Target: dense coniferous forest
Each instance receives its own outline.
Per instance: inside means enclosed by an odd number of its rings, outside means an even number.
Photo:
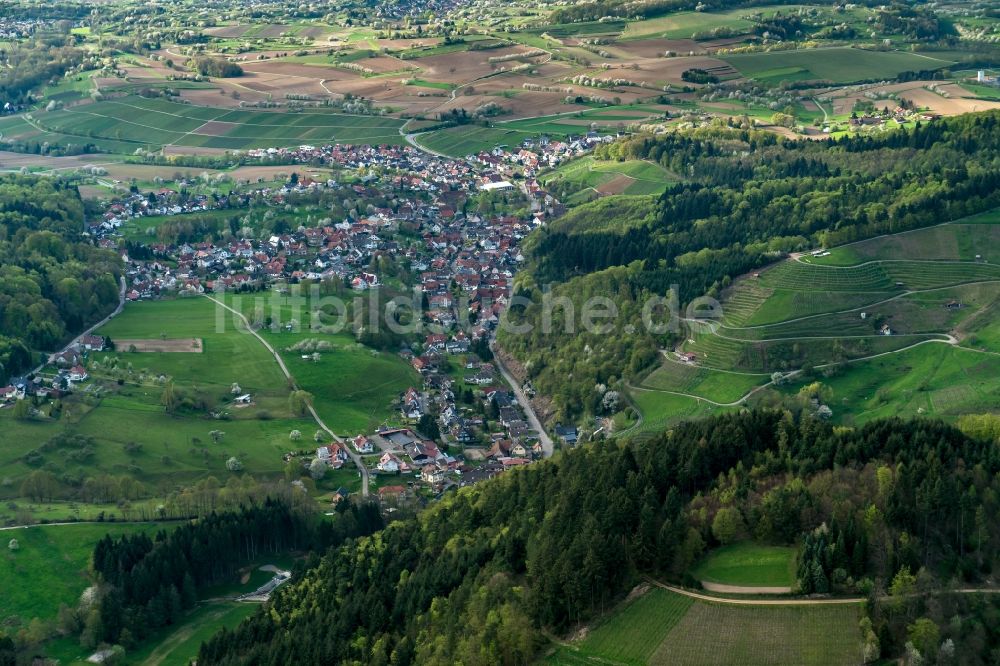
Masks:
[[[732,278],[773,261],[791,251],[839,244],[956,219],[1000,205],[1000,113],[990,112],[937,121],[879,137],[853,136],[831,141],[788,141],[769,133],[723,126],[655,137],[640,136],[600,148],[596,157],[608,160],[643,159],[653,161],[685,179],[658,197],[616,197],[580,206],[542,230],[527,245],[531,266],[517,278],[516,292],[532,304],[510,309],[511,322],[531,325],[530,333],[500,334],[499,343],[522,362],[539,391],[553,398],[559,419],[572,419],[592,412],[593,386],[636,374],[656,360],[655,348],[671,344],[671,331],[652,335],[637,317],[649,295],[663,296],[676,284],[682,305],[701,295],[716,296]],[[609,296],[623,313],[611,321],[613,335],[580,332],[580,305],[591,296]],[[561,325],[546,333],[542,326],[542,296],[549,287],[553,296],[573,301],[577,326],[570,333]]]
[[[50,179],[13,176],[0,179],[0,382],[32,367],[34,350],[51,350],[69,336],[82,330],[113,310],[119,301],[118,279],[121,275],[122,263],[116,252],[97,248],[83,236],[84,226],[83,204],[75,187],[64,185]]]
[[[678,582],[705,549],[720,542],[717,516],[726,511],[729,527],[724,538],[745,534],[776,544],[801,543],[801,589],[868,594],[869,649],[888,657],[901,653],[907,625],[919,619],[940,625],[941,637],[954,637],[959,663],[987,663],[1000,638],[980,621],[946,621],[946,611],[978,617],[996,611],[991,601],[928,601],[912,594],[947,582],[975,586],[987,581],[997,562],[1000,530],[990,518],[998,509],[1000,458],[996,441],[976,440],[938,421],[883,420],[853,431],[778,410],[759,410],[685,423],[649,441],[589,446],[458,492],[416,517],[397,521],[375,534],[335,549],[234,631],[223,631],[201,647],[199,665],[314,663],[435,664],[516,664],[532,659],[550,631],[560,633],[609,609],[645,575]]]
[[[322,520],[310,512],[293,509],[286,503],[268,498],[263,503],[228,512],[214,513],[168,532],[161,531],[152,539],[144,533],[123,536],[118,539],[107,536],[98,543],[94,551],[92,565],[98,584],[98,596],[95,604],[80,618],[82,644],[92,646],[104,643],[131,646],[157,628],[177,622],[183,612],[194,606],[199,591],[206,586],[231,579],[243,565],[268,555],[294,550],[320,550],[340,545],[348,539],[371,534],[384,526],[382,519],[374,504],[344,505],[333,520]]]

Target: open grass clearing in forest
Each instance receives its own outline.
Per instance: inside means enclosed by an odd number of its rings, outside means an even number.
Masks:
[[[589,155],[568,163],[544,175],[540,180],[548,186],[562,183],[581,188],[592,188],[603,194],[621,194],[636,195],[661,193],[668,184],[679,180],[657,164],[642,160],[610,161],[598,160]]]
[[[927,344],[897,353],[850,364],[845,371],[822,380],[831,392],[829,405],[837,422],[849,425],[860,425],[877,418],[897,417],[910,418],[922,416],[952,420],[962,414],[994,411],[1000,402],[1000,355],[986,354],[941,344]],[[781,390],[796,393],[804,383],[798,381]],[[959,396],[953,387],[964,387]]]
[[[750,542],[740,542],[713,549],[692,569],[692,576],[701,581],[733,586],[758,587],[791,587],[795,585],[796,549],[792,547],[763,545]]]
[[[147,641],[147,647],[138,649],[131,657],[131,662],[143,666],[187,666],[196,658],[201,644],[224,628],[232,629],[259,608],[258,604],[229,602],[210,602],[201,604],[197,607],[178,624],[171,627],[157,640]]]
[[[1000,221],[995,210],[987,213],[960,221],[871,239],[831,249],[829,255],[821,257],[803,256],[801,260],[812,264],[828,266],[850,266],[871,260],[890,260],[902,258],[927,261],[956,261],[1000,263],[1000,254],[997,250],[1000,245]]]

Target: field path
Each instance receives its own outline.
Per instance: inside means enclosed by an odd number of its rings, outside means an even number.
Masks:
[[[860,604],[866,601],[866,597],[814,598],[763,599],[746,599],[719,597],[704,594],[664,583],[649,577],[645,577],[648,582],[665,590],[700,601],[723,604],[753,606],[806,606]],[[927,594],[1000,594],[1000,588],[962,588],[932,591]],[[891,598],[886,594],[883,599]],[[911,596],[920,596],[919,592]]]
[[[822,112],[824,116],[823,121],[826,124],[829,120],[829,116],[826,110],[815,96],[811,99]]]
[[[187,642],[195,632],[200,628],[201,624],[217,620],[226,614],[230,609],[226,607],[222,607],[213,611],[201,620],[200,624],[189,624],[175,631],[165,640],[142,662],[142,666],[158,666],[180,645]]]
[[[369,493],[369,473],[361,457],[345,440],[334,433],[319,416],[312,404],[307,404],[307,408],[317,425],[330,436],[333,440],[342,445],[358,468],[362,478],[362,496],[367,497]],[[246,317],[241,313],[212,296],[204,293],[204,296],[238,317],[242,321],[248,332],[252,335],[273,355],[285,377],[290,381],[295,391],[299,388],[280,355],[257,331],[253,329]]]
[[[742,404],[754,394],[774,384],[774,379],[754,388],[735,401],[724,403],[719,402],[694,394],[676,391],[649,388],[627,384],[629,390],[657,393],[662,393],[687,397],[721,407],[734,407]],[[991,354],[995,352],[985,352],[959,346],[956,338],[949,334],[938,334],[946,335],[948,339],[926,339],[896,350],[888,351],[844,361],[845,364],[856,363],[903,352],[924,344],[933,343],[948,344],[956,349]],[[782,380],[790,379],[801,374],[802,369],[783,373]],[[813,366],[818,370],[836,364],[829,363]],[[725,372],[727,371],[703,366],[699,366],[714,372]],[[675,362],[667,356],[668,350],[661,350],[661,353],[671,362]]]
[[[668,591],[700,601],[735,605],[758,606],[795,606],[858,604],[865,602],[865,597],[828,598],[814,599],[803,598],[791,599],[739,599],[711,596],[664,583],[648,577],[650,583]]]
[[[125,303],[125,296],[127,284],[124,277],[120,278],[119,302],[114,311],[98,322],[94,324],[79,334],[70,341],[60,350],[49,355],[44,362],[28,374],[38,374],[51,360],[55,355],[60,354],[70,349],[83,336],[90,335],[93,331],[102,326],[122,311]]]
[[[708,591],[712,592],[728,594],[791,594],[792,588],[788,586],[740,586],[701,581],[703,588]]]

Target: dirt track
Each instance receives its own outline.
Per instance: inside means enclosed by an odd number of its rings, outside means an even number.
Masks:
[[[182,338],[178,339],[113,339],[117,351],[128,352],[134,347],[134,352],[179,353],[199,353],[203,352],[202,338]]]

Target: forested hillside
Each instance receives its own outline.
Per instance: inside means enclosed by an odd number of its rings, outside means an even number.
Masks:
[[[975,440],[940,422],[888,420],[853,431],[779,411],[753,411],[684,424],[649,441],[589,446],[460,492],[413,518],[397,521],[375,535],[342,546],[234,631],[224,631],[202,646],[198,664],[370,663],[375,664],[511,664],[529,662],[546,642],[546,632],[562,633],[610,608],[644,575],[682,581],[690,565],[725,532],[727,536],[749,535],[776,544],[792,544],[805,537],[801,551],[801,589],[869,594],[867,652],[891,657],[902,653],[907,627],[917,620],[935,625],[942,639],[953,638],[957,663],[985,663],[1000,644],[1000,635],[967,617],[988,613],[989,604],[956,610],[956,604],[907,595],[948,582],[973,586],[987,581],[997,561],[1000,532],[989,516],[997,515],[1000,463],[997,441]],[[891,603],[880,601],[887,589]]]
[[[792,251],[839,244],[956,219],[1000,205],[1000,113],[992,112],[936,121],[905,131],[824,141],[788,141],[769,133],[721,126],[654,137],[640,136],[600,148],[596,157],[608,160],[648,159],[687,179],[670,187],[658,198],[618,198],[583,205],[536,233],[529,244],[530,269],[517,276],[516,292],[532,304],[510,309],[511,323],[531,325],[529,333],[500,333],[499,343],[520,360],[539,391],[553,397],[558,419],[568,420],[593,412],[593,387],[634,375],[656,359],[648,350],[670,345],[672,332],[651,334],[636,315],[649,295],[663,296],[676,284],[682,305],[701,295],[716,296],[734,277],[775,260]],[[611,335],[580,331],[580,310],[586,297],[609,296],[624,313],[612,320]],[[546,288],[573,301],[577,326],[570,334],[560,325],[544,331],[542,297]]]
[[[32,351],[52,349],[69,336],[82,330],[114,309],[119,299],[118,284],[122,263],[116,252],[97,248],[83,236],[84,222],[83,205],[76,189],[51,179],[14,176],[0,179],[0,382],[31,367],[34,360]]]
[[[108,535],[97,544],[93,555],[92,566],[97,584],[92,604],[64,612],[64,629],[80,633],[80,642],[89,649],[101,644],[120,644],[129,649],[158,628],[177,623],[184,612],[195,606],[199,593],[207,586],[233,577],[241,566],[258,558],[295,550],[323,552],[327,548],[340,545],[348,539],[370,534],[383,527],[382,519],[373,503],[355,506],[344,503],[333,520],[323,520],[314,510],[293,506],[286,500],[269,497],[260,503],[241,506],[239,510],[213,513],[170,531],[159,531],[153,540],[143,533],[114,539]]]

